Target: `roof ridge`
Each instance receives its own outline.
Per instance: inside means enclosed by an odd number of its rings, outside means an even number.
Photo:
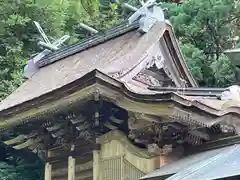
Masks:
[[[140,23],[136,22],[130,25],[129,25],[127,21],[124,21],[110,29],[104,30],[106,31],[101,31],[93,36],[86,38],[85,38],[81,41],[77,43],[66,46],[46,56],[37,62],[37,63],[40,68],[46,66],[59,60],[65,58],[74,54],[80,52],[97,45],[116,37],[138,28]]]

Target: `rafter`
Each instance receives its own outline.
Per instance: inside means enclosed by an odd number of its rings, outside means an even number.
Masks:
[[[14,138],[7,141],[2,142],[7,145],[11,145],[15,144],[20,143],[26,139],[28,137],[25,135],[18,135],[18,136]]]
[[[200,130],[190,130],[189,133],[194,136],[196,136],[202,139],[206,140],[210,140],[210,135],[208,133],[204,132],[203,132]]]
[[[85,130],[91,126],[88,122],[85,121],[82,125],[77,126],[76,128],[78,131],[82,131]]]
[[[86,117],[82,116],[80,116],[76,118],[70,120],[73,125],[77,124],[82,123],[86,120]]]
[[[19,144],[20,143],[27,139],[35,137],[38,135],[38,132],[34,131],[30,132],[32,133],[26,134],[21,134],[14,138],[3,142],[4,144],[9,145]]]
[[[18,150],[26,148],[33,145],[34,144],[36,144],[43,140],[43,137],[38,137],[35,139],[29,139],[25,142],[21,144],[14,146],[13,147],[13,148]]]
[[[110,122],[106,121],[108,122],[104,123],[104,126],[112,130],[117,129],[119,127],[112,125]]]
[[[64,125],[62,124],[57,123],[57,124],[54,125],[46,128],[48,132],[49,131],[50,132],[55,131],[59,129]]]
[[[67,129],[60,129],[60,130],[55,132],[51,134],[53,138],[61,137],[62,136],[67,133]]]
[[[117,119],[115,116],[111,116],[109,119],[113,122],[118,123],[116,124],[121,124],[125,121],[121,119]]]

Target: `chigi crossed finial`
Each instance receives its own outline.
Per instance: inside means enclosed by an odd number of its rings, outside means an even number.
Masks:
[[[38,42],[38,45],[44,48],[44,50],[36,55],[36,56],[29,60],[27,65],[25,66],[24,71],[24,75],[26,78],[30,78],[35,74],[38,69],[37,62],[43,58],[45,56],[53,51],[58,50],[61,45],[68,39],[71,37],[69,35],[65,35],[58,39],[52,42],[49,40],[47,36],[38,22],[34,21],[34,23],[43,40],[43,41]]]
[[[149,31],[153,26],[156,22],[160,22],[165,21],[164,13],[162,8],[156,2],[156,0],[149,0],[147,1],[139,0],[140,3],[142,7],[141,6],[138,10],[137,8],[125,3],[124,6],[126,8],[132,11],[136,11],[128,18],[129,24],[131,24],[136,21],[139,20],[139,26],[140,24],[139,31],[141,33],[145,33]]]

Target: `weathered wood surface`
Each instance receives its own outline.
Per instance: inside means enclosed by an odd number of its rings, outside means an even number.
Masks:
[[[56,176],[60,177],[66,175],[68,173],[68,169],[67,169],[66,165],[65,166],[66,167],[58,167],[58,168],[54,166],[53,165],[52,174],[53,177],[58,177]],[[80,164],[76,164],[75,168],[75,172],[79,172],[87,170],[93,169],[93,161],[89,161],[86,163]],[[68,162],[65,162],[65,165],[66,163]]]
[[[100,161],[100,151],[96,150],[94,150],[93,153],[93,168],[94,166],[93,171],[93,180],[99,180],[100,174],[100,167],[101,169],[100,164],[101,166]]]
[[[91,169],[89,170],[88,170],[80,172],[76,172],[75,175],[75,180],[85,180],[85,178],[93,178],[93,170]],[[56,176],[51,179],[55,180],[53,179],[62,180],[68,180],[68,176],[69,178],[68,174],[63,175],[65,176]]]
[[[50,163],[46,163],[45,166],[45,179],[43,180],[52,180],[52,173],[51,175],[52,171],[52,165]]]
[[[76,163],[75,157],[74,159],[72,156],[69,156],[68,161],[68,180],[75,180],[76,175],[75,171],[76,171],[75,167]]]
[[[124,160],[125,159],[135,167],[141,171],[145,173],[151,172],[154,168],[154,161],[153,159],[156,155],[149,153],[147,150],[141,149],[132,144],[131,143],[125,136],[124,134],[118,131],[114,131],[104,135],[100,137],[98,141],[101,145],[100,158],[103,160],[115,157],[124,156]]]

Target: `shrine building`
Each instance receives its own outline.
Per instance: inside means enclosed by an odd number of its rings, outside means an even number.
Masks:
[[[205,179],[205,180],[237,177],[240,173],[239,157],[235,155],[239,154],[240,110],[238,98],[226,99],[222,98],[223,94],[232,91],[225,88],[200,88],[191,74],[180,50],[172,25],[166,20],[161,22],[156,22],[148,32],[141,34],[137,33],[139,22],[132,23],[124,22],[104,32],[100,32],[76,44],[66,46],[47,55],[37,62],[38,70],[32,77],[28,79],[15,91],[0,103],[0,123],[1,141],[6,145],[16,149],[38,154],[45,163],[45,180],[150,180]],[[10,139],[3,136],[8,133],[12,133],[14,137]],[[226,170],[222,170],[223,166]]]

